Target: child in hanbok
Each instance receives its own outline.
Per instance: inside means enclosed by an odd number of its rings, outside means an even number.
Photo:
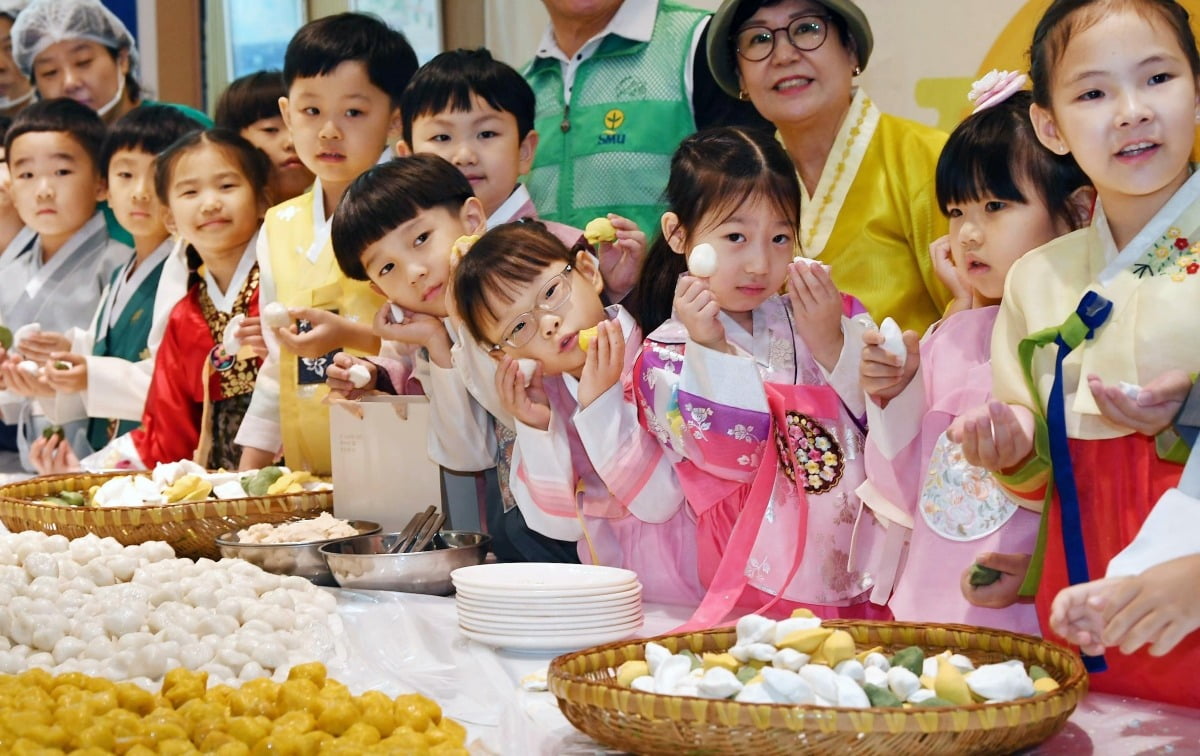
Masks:
[[[157,158],[155,191],[167,210],[167,226],[187,241],[189,258],[195,265],[190,289],[172,310],[158,353],[141,427],[118,438],[81,462],[84,469],[148,469],[159,463],[190,459],[209,468],[236,469],[241,450],[233,441],[249,402],[260,360],[246,344],[230,353],[225,348],[236,327],[229,324],[238,316],[255,317],[258,313],[258,272],[254,243],[265,205],[269,167],[262,153],[237,134],[220,128],[186,135]]]
[[[964,288],[968,307],[942,320],[917,344],[916,332],[905,333],[904,355],[886,351],[882,334],[874,330],[865,332],[861,369],[862,386],[868,396],[867,481],[857,492],[888,528],[874,600],[886,601],[896,620],[972,624],[1034,634],[1040,632],[1033,604],[1018,601],[1017,591],[1034,548],[1040,520],[1037,509],[1015,504],[986,470],[968,464],[944,432],[956,416],[989,400],[991,385],[990,361],[992,330],[1008,270],[1023,254],[1087,222],[1094,193],[1073,158],[1056,155],[1040,145],[1028,115],[1031,102],[1024,75],[993,72],[971,91],[977,110],[954,130],[940,156],[936,172],[939,207],[949,219],[950,234],[944,240],[954,266],[947,273],[950,291]],[[998,579],[985,584],[972,576],[974,563],[999,572]],[[930,250],[940,265],[941,244]]]
[[[694,605],[703,595],[697,575],[695,521],[686,506],[671,460],[639,424],[633,397],[633,366],[642,339],[637,324],[619,304],[605,308],[601,298],[604,284],[596,259],[586,250],[569,250],[562,240],[536,220],[499,225],[476,242],[454,268],[451,290],[454,308],[471,337],[499,361],[494,380],[499,401],[517,426],[509,485],[529,527],[555,539],[577,541],[581,562],[628,568],[638,573],[646,600]]]
[[[866,604],[872,581],[866,566],[878,528],[854,491],[863,480],[862,458],[864,398],[857,382],[862,330],[870,322],[857,301],[840,294],[822,265],[795,259],[800,193],[793,164],[773,137],[748,130],[722,127],[685,138],[673,158],[661,235],[649,252],[638,301],[657,303],[673,300],[673,315],[649,334],[633,371],[641,420],[674,462],[697,527],[700,576],[709,593],[690,624],[698,627],[721,622],[738,601],[752,609],[773,602],[775,612],[803,606],[824,617],[886,616],[886,611]],[[643,323],[655,321],[653,312],[642,312]],[[692,273],[680,277],[687,257]]]
[[[112,212],[132,238],[135,248],[107,286],[90,327],[70,329],[71,351],[50,353],[55,369],[45,371],[45,381],[57,394],[41,402],[48,419],[58,425],[88,417],[86,447],[76,451],[84,456],[140,425],[153,371],[154,355],[162,339],[170,313],[187,289],[188,272],[182,246],[176,247],[165,226],[154,186],[156,156],[182,136],[204,127],[178,109],[166,105],[146,104],[121,117],[107,132],[100,164],[107,177],[107,197]],[[34,441],[29,456],[39,473],[55,472],[59,453],[66,440],[56,435]]]
[[[1014,495],[1044,503],[1043,551],[1034,555],[1023,590],[1033,589],[1043,630],[1058,590],[1102,575],[1110,560],[1130,543],[1163,493],[1180,479],[1181,466],[1159,455],[1165,443],[1124,423],[1102,397],[1112,388],[1124,389],[1145,405],[1142,385],[1173,369],[1193,373],[1200,367],[1200,340],[1194,336],[1200,308],[1200,181],[1190,161],[1200,100],[1200,55],[1183,6],[1168,0],[1145,0],[1113,7],[1109,2],[1052,2],[1037,27],[1030,53],[1035,105],[1031,113],[1040,141],[1057,154],[1071,153],[1096,187],[1097,200],[1091,225],[1031,252],[1012,266],[992,339],[993,403],[956,420],[951,435],[971,462],[1005,474],[997,476]],[[1200,664],[1200,643],[1182,643],[1165,656],[1110,651],[1103,657],[1085,657],[1094,690],[1197,706],[1200,694],[1185,677]]]

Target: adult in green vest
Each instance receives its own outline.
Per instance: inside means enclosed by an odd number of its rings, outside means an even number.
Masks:
[[[12,56],[18,66],[32,81],[42,99],[69,97],[95,110],[106,124],[111,124],[138,105],[155,102],[146,98],[138,77],[138,52],[134,38],[118,17],[97,0],[33,0],[18,16],[12,28]],[[116,220],[105,202],[103,208],[110,237],[129,246],[133,246],[133,238]],[[207,128],[213,125],[212,120],[202,112],[183,104],[161,103],[178,109]]]
[[[731,124],[768,126],[747,102],[740,102],[720,89],[709,70],[704,45],[711,14],[671,0],[542,0],[551,19],[533,59],[523,72],[537,96],[535,127],[540,139],[527,184],[540,217],[582,228],[592,219],[612,212],[633,220],[650,237],[657,231],[664,207],[662,197],[669,171],[670,157],[682,139],[702,127]]]

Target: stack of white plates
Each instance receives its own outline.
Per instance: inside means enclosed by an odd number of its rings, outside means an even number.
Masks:
[[[493,647],[530,651],[569,651],[626,638],[642,626],[641,586],[633,571],[602,566],[536,563],[501,563],[463,567],[452,571],[460,630],[467,637]]]

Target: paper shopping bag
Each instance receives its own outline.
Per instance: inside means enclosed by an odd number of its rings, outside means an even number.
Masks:
[[[356,401],[334,403],[330,410],[331,456],[335,498],[335,513],[340,518],[369,520],[380,523],[385,533],[401,531],[413,515],[431,506],[442,507],[441,468],[429,458],[427,443],[430,406],[425,396],[369,396]]]

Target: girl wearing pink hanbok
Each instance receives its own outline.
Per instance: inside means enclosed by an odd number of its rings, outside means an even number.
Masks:
[[[696,605],[702,594],[697,576],[695,523],[672,465],[654,439],[641,430],[632,398],[632,367],[641,342],[641,332],[631,316],[618,304],[605,308],[600,298],[604,285],[596,259],[587,250],[574,252],[536,220],[499,225],[482,236],[456,266],[452,284],[454,306],[470,336],[499,361],[494,384],[501,405],[514,419],[516,433],[509,484],[529,528],[552,538],[577,541],[581,562],[627,568],[637,572],[646,601]]]
[[[954,130],[940,157],[936,176],[939,207],[949,219],[950,234],[930,249],[940,276],[956,296],[956,306],[918,344],[916,332],[905,333],[901,354],[888,353],[879,331],[865,333],[861,367],[871,433],[867,436],[867,482],[858,489],[861,497],[888,526],[874,600],[886,601],[897,620],[982,625],[1038,635],[1040,629],[1033,603],[1018,601],[1018,590],[1037,538],[1040,514],[1011,500],[989,472],[965,461],[961,447],[947,439],[947,430],[956,417],[991,400],[991,336],[1008,269],[1027,252],[1087,222],[1094,191],[1072,157],[1056,155],[1039,144],[1029,117],[1030,98],[1023,75],[993,72],[971,91],[977,110]],[[999,572],[971,582],[975,563]]]
[[[877,527],[853,491],[863,480],[862,452],[864,403],[857,376],[862,331],[869,322],[860,303],[839,293],[822,265],[796,258],[800,192],[792,162],[771,136],[733,127],[704,131],[685,139],[675,154],[667,190],[671,210],[662,217],[662,234],[649,254],[634,305],[648,335],[633,375],[642,422],[672,459],[696,520],[700,575],[708,595],[688,625],[697,627],[720,623],[735,606],[779,613],[804,605],[823,617],[872,615],[865,600],[873,581],[866,567]],[[666,302],[674,306],[664,323]],[[682,275],[686,257],[691,273]]]

